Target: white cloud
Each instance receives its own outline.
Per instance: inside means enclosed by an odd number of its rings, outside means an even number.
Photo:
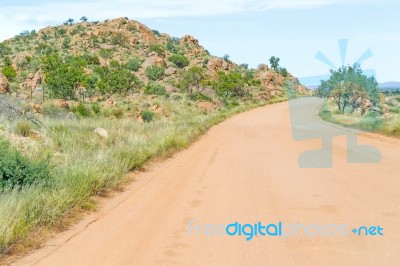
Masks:
[[[77,19],[81,16],[86,16],[90,19],[98,19],[98,20],[123,16],[127,16],[134,19],[153,18],[162,18],[188,16],[204,16],[263,11],[273,9],[296,9],[313,8],[332,4],[331,0],[200,0],[169,0],[171,1],[157,0],[148,1],[142,0],[100,0],[96,1],[90,0],[78,2],[65,1],[53,2],[41,2],[33,4],[19,4],[3,6],[0,11],[0,40],[11,37],[26,29],[37,29],[52,24],[57,24],[71,17]]]

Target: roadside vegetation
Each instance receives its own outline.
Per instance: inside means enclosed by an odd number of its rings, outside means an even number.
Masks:
[[[391,136],[400,137],[400,96],[385,94],[379,91],[378,85],[374,77],[368,77],[364,75],[359,65],[352,66],[345,66],[337,70],[332,70],[330,79],[326,81],[322,81],[321,86],[317,89],[316,94],[327,99],[320,113],[321,118],[327,121],[372,132],[380,133]]]
[[[264,64],[255,69],[233,63],[227,55],[221,58],[210,55],[192,36],[185,36],[179,39],[149,29],[140,23],[124,18],[101,22],[89,22],[84,16],[78,24],[69,18],[63,25],[38,31],[25,31],[15,37],[0,44],[0,253],[11,254],[17,247],[36,247],[44,238],[33,234],[39,230],[50,230],[61,223],[75,211],[90,210],[96,206],[94,196],[102,195],[107,190],[116,188],[126,179],[126,173],[139,169],[151,159],[167,157],[176,151],[185,148],[209,128],[234,114],[267,104],[283,101],[287,99],[285,88],[289,82],[294,90],[302,88],[296,78],[279,66],[279,58],[271,57],[272,69]]]

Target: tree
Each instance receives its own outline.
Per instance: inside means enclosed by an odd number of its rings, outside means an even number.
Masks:
[[[367,94],[365,90],[359,85],[355,83],[351,82],[345,82],[338,84],[335,88],[330,91],[330,96],[337,106],[339,111],[344,113],[347,106],[351,107],[351,113],[353,113],[356,108],[359,107],[361,102],[366,98],[367,98]]]
[[[83,69],[84,65],[84,61],[79,58],[75,57],[70,57],[65,60],[63,60],[59,54],[53,54],[45,56],[42,60],[42,68],[44,72],[45,76],[45,80],[46,84],[49,89],[51,97],[67,99],[71,99],[75,97],[76,90],[84,80],[84,74]]]
[[[75,21],[71,18],[69,18],[65,23],[64,21],[64,25],[72,25],[74,22]]]
[[[175,64],[178,68],[183,68],[189,65],[189,61],[188,60],[184,55],[178,54],[174,54],[168,58],[168,60]]]
[[[331,75],[329,80],[321,81],[321,84],[317,90],[317,94],[321,97],[329,97],[335,102],[340,112],[346,112],[346,107],[350,107],[350,114],[359,106],[361,101],[367,99],[371,101],[372,106],[379,108],[380,102],[378,83],[376,81],[374,77],[368,77],[364,75],[360,67],[357,63],[352,66],[344,66],[336,70],[331,70]]]
[[[84,16],[79,19],[83,22],[87,22],[88,20],[86,16]]]
[[[205,88],[208,84],[208,77],[205,73],[203,68],[196,66],[194,66],[187,70],[188,71],[183,72],[180,84],[179,85],[182,90],[186,92],[190,95],[192,95],[196,93],[201,93]]]
[[[278,70],[279,66],[279,64],[280,58],[273,56],[269,59],[270,63],[270,64],[273,70],[274,69],[276,71]]]
[[[115,65],[112,67],[100,67],[96,68],[96,72],[99,76],[99,81],[98,79],[97,85],[101,93],[121,93],[125,94],[129,91],[136,87],[137,88],[142,85],[138,78],[127,69],[120,66]]]
[[[226,73],[222,71],[218,71],[218,79],[215,83],[214,81],[214,86],[219,96],[226,98],[235,97],[243,97],[246,93],[244,89],[245,85],[246,85],[244,80],[240,72],[230,72]]]

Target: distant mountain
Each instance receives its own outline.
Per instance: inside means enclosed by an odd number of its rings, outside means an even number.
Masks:
[[[400,82],[390,81],[389,82],[381,83],[379,83],[379,88],[382,89],[400,89]]]

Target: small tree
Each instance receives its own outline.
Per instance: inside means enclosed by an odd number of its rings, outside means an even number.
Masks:
[[[273,56],[269,59],[271,67],[271,68],[275,70],[276,71],[278,70],[279,66],[279,64],[280,58]]]
[[[46,55],[42,60],[42,68],[44,72],[45,76],[45,81],[50,91],[50,96],[57,98],[70,99],[75,97],[75,92],[84,79],[84,74],[83,69],[84,65],[84,61],[76,57],[72,57],[67,60],[63,60],[59,54]]]
[[[204,90],[208,83],[208,77],[205,73],[203,68],[197,66],[193,66],[182,74],[180,85],[179,85],[182,90],[186,92],[190,95],[192,95],[196,93],[200,93]]]
[[[73,25],[74,21],[72,18],[69,18],[65,23],[64,21],[64,25]]]
[[[87,22],[88,20],[86,16],[84,16],[79,19],[83,22]]]
[[[331,70],[331,75],[328,81],[322,81],[317,91],[317,95],[324,97],[330,97],[337,106],[340,112],[345,112],[347,107],[351,107],[350,110],[351,114],[357,108],[364,99],[369,99],[374,107],[379,107],[380,102],[378,85],[374,77],[368,77],[364,75],[359,65],[356,64],[352,66],[344,66],[336,70]]]
[[[219,96],[226,98],[235,97],[243,97],[246,93],[244,89],[245,85],[246,85],[244,80],[240,72],[230,72],[226,73],[222,71],[218,71],[218,79],[214,84],[214,86]]]

